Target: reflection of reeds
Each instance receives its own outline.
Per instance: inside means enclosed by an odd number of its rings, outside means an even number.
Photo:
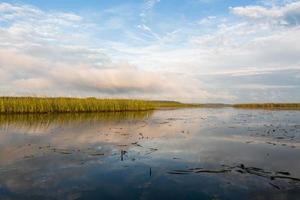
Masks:
[[[239,108],[256,109],[281,109],[300,110],[300,103],[263,103],[259,104],[259,103],[257,104],[234,104],[233,107],[235,108]]]
[[[70,113],[48,114],[12,114],[8,115],[4,114],[0,114],[0,126],[5,127],[11,126],[36,128],[41,127],[47,127],[53,124],[63,125],[75,123],[90,122],[110,121],[133,120],[141,120],[146,119],[152,115],[153,111],[142,111],[136,112],[132,111],[130,112],[113,112],[91,113]]]
[[[107,99],[85,98],[49,98],[27,97],[0,97],[0,113],[68,113],[109,112],[132,111],[141,111],[152,110],[156,108],[165,107],[182,107],[195,106],[190,104],[182,104],[178,102],[166,101],[149,101],[141,100],[119,99]]]

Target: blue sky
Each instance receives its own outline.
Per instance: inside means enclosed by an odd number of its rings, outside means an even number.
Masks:
[[[6,2],[16,4],[28,4],[33,5],[45,10],[57,10],[69,12],[81,12],[86,10],[90,11],[92,10],[96,12],[113,7],[124,6],[139,7],[143,7],[145,3],[143,0],[105,0],[85,0],[87,1],[79,0],[75,0],[71,2],[70,0],[54,0],[50,1],[40,0],[13,0],[9,1],[4,1]],[[256,1],[249,1],[233,0],[229,1],[219,0],[189,0],[185,1],[179,0],[165,1],[160,1],[154,10],[160,13],[169,14],[173,15],[176,12],[184,12],[188,16],[192,16],[199,17],[199,11],[205,13],[205,12],[220,13],[227,13],[228,7],[233,6],[244,6],[250,4],[256,3]]]
[[[123,98],[138,98],[176,100],[188,102],[300,102],[300,48],[296,44],[300,44],[300,1],[290,0],[227,1],[223,0],[108,0],[71,1],[63,0],[44,1],[40,0],[26,0],[10,1],[0,1],[0,95],[81,96],[89,96]]]

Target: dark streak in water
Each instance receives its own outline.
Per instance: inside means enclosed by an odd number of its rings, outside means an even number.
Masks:
[[[258,176],[272,180],[270,181],[277,179],[291,180],[296,182],[300,182],[300,178],[292,177],[291,177],[289,172],[282,171],[278,171],[272,172],[274,171],[268,171],[260,168],[254,167],[245,167],[242,163],[241,165],[235,166],[229,166],[223,165],[223,167],[219,169],[213,169],[193,168],[184,170],[184,169],[177,170],[173,170],[166,173],[171,174],[175,174],[180,175],[185,174],[200,173],[219,174],[239,172],[241,174],[249,174]],[[274,183],[272,186],[276,187],[275,186]]]

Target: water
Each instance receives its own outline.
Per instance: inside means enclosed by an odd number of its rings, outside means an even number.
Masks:
[[[300,111],[292,111],[242,110],[227,108],[225,109],[190,109],[168,110],[151,112],[127,113],[36,115],[0,115],[0,199],[211,199],[300,199]]]

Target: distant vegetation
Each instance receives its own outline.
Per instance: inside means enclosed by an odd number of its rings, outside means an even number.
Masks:
[[[291,109],[296,110],[294,109],[300,110],[300,103],[261,103],[259,104],[237,104],[231,105],[235,108],[239,108],[254,109]]]
[[[203,105],[199,104],[195,104],[189,103],[189,104],[177,102],[178,101],[151,101],[149,102],[153,104],[155,108],[178,108],[182,107],[180,108],[191,107],[200,107]]]
[[[133,111],[143,111],[152,110],[163,107],[167,108],[174,107],[187,107],[196,106],[196,104],[183,104],[178,102],[170,101],[150,101],[142,100],[120,99],[107,99],[85,98],[51,98],[29,97],[0,97],[0,113],[78,113],[101,112],[110,112]]]

